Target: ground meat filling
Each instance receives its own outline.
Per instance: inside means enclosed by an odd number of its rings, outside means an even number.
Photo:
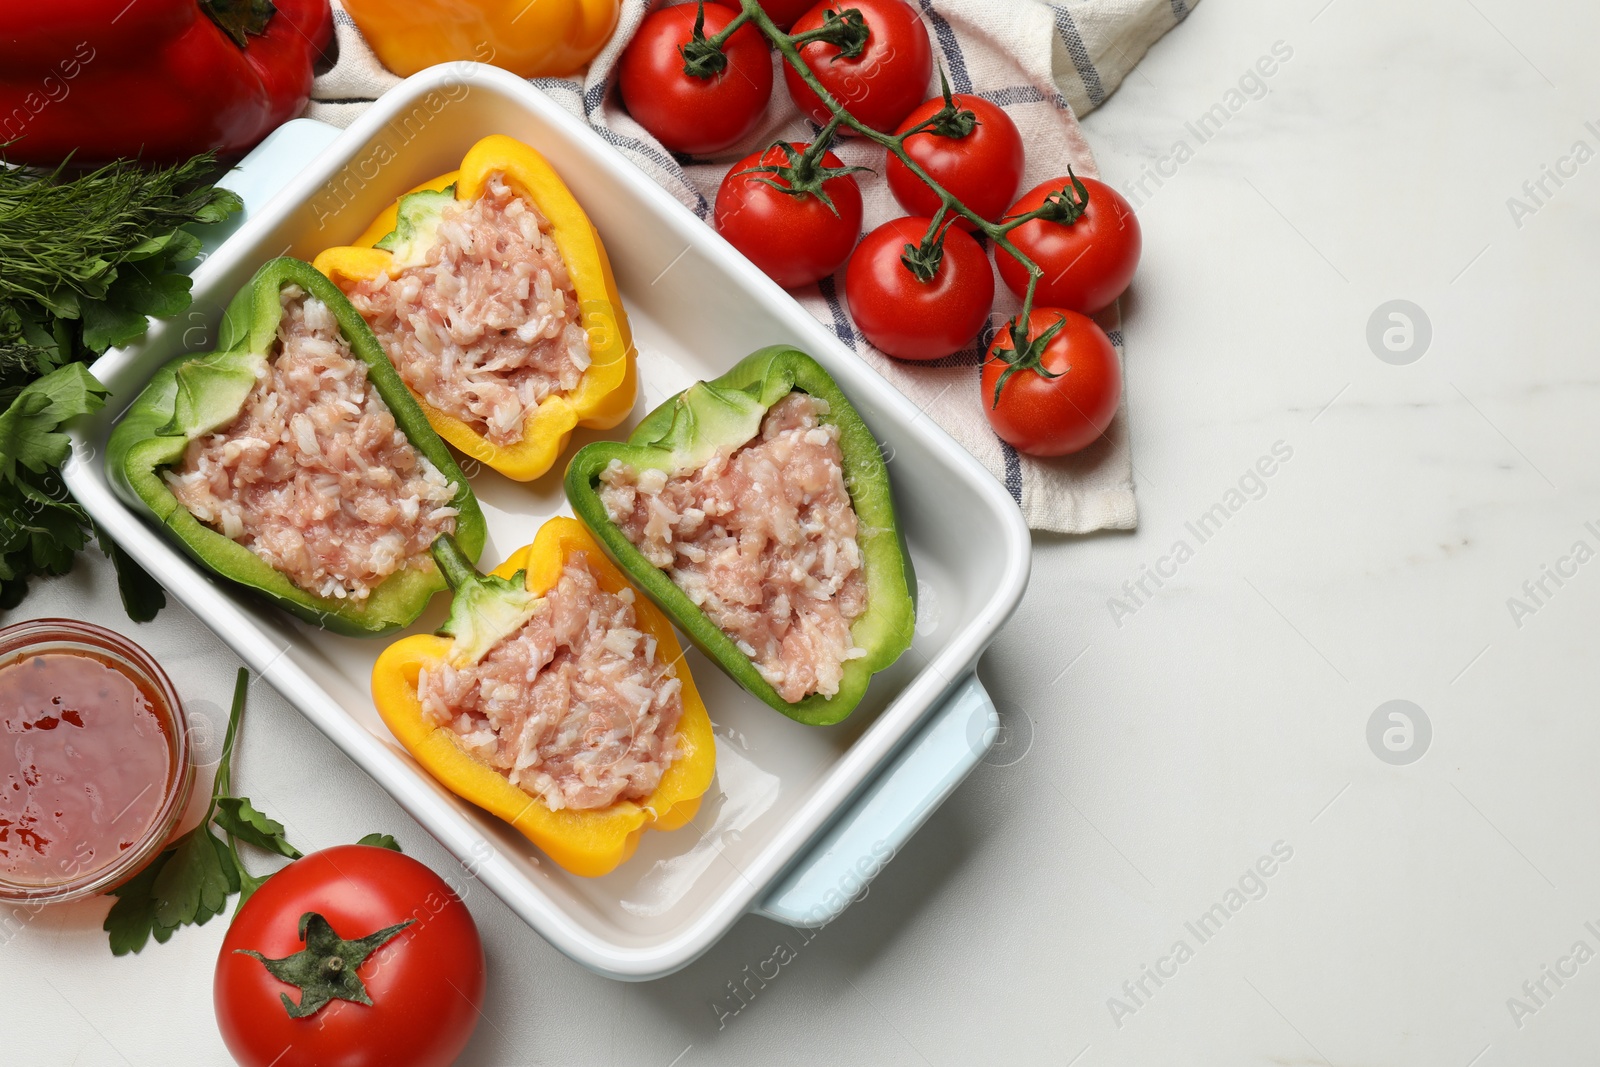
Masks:
[[[236,419],[219,430],[191,441],[181,461],[164,474],[173,495],[199,520],[248,548],[300,588],[318,596],[361,601],[386,578],[414,561],[427,559],[429,547],[440,534],[455,532],[454,488],[398,428],[386,404],[367,381],[367,366],[353,355],[329,307],[294,285],[281,290],[283,308],[274,352]]]
[[[633,589],[603,590],[580,552],[569,559],[557,585],[545,595],[545,608],[470,667],[454,668],[447,663],[419,672],[418,691],[425,715],[436,725],[453,731],[464,750],[555,810],[601,808],[623,800],[639,802],[653,793],[677,754],[677,727],[682,714],[682,686],[673,663],[662,663],[655,639],[637,628]]]
[[[590,361],[588,336],[581,327],[577,298],[565,264],[549,232],[551,226],[534,205],[518,197],[497,173],[479,200],[445,207],[437,231],[438,238],[423,264],[357,284],[347,294],[374,331],[408,386],[435,408],[476,428],[497,446],[521,441],[527,414],[547,397],[575,390]]]
[[[600,497],[609,517],[654,566],[662,569],[736,644],[785,700],[794,703],[815,692],[830,697],[838,692],[845,662],[867,654],[854,644],[849,626],[866,608],[867,591],[857,539],[858,522],[844,482],[838,427],[820,420],[829,410],[826,402],[796,390],[766,412],[758,437],[730,452],[720,453],[698,470],[671,478],[659,470],[634,471],[615,460],[601,475]]]

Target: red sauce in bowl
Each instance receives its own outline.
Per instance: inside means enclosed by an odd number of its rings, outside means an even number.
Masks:
[[[91,652],[62,651],[31,655],[0,669],[0,878],[22,884],[50,884],[104,868],[146,835],[160,810],[170,767],[170,745],[156,698],[125,672]]]
[[[180,818],[193,773],[187,761],[187,734],[180,705],[166,677],[142,649],[109,631],[70,620],[50,619],[0,629],[0,898],[66,900],[110,889],[134,874],[157,853]]]

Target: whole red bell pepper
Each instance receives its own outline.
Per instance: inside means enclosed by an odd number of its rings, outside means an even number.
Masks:
[[[211,149],[224,156],[238,156],[303,108],[311,92],[314,64],[333,39],[330,0],[17,0],[0,4],[0,154],[13,163],[52,165],[72,154],[74,162],[93,163],[123,156],[168,163]]]

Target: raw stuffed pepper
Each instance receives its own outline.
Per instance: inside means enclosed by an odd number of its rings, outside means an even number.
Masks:
[[[466,479],[403,386],[368,328],[337,288],[305,262],[285,257],[268,262],[232,300],[222,321],[217,351],[180,357],[159,370],[112,431],[106,466],[117,490],[164,525],[192,557],[218,575],[252,588],[304,619],[343,634],[381,634],[411,623],[446,584],[429,552],[435,539],[449,534],[475,560],[485,540],[485,523]]]
[[[578,451],[566,473],[566,492],[577,514],[622,568],[728,674],[768,705],[806,724],[825,725],[843,720],[859,703],[873,674],[891,665],[909,646],[913,635],[915,578],[896,519],[886,467],[877,442],[830,376],[810,357],[790,347],[760,349],[715,381],[698,383],[651,412],[625,443],[594,443]]]
[[[692,818],[714,775],[715,749],[711,725],[668,621],[648,601],[642,600],[578,521],[560,516],[544,523],[534,540],[487,576],[480,575],[447,537],[433,549],[455,592],[449,617],[439,634],[406,637],[387,648],[373,668],[374,703],[392,732],[432,775],[453,792],[510,823],[562,867],[584,877],[606,874],[632,854],[644,829],[676,830]]]
[[[481,139],[466,155],[459,170],[423,184],[379,217],[354,246],[327,249],[314,262],[342,289],[370,325],[438,434],[461,451],[516,480],[532,480],[551,469],[575,427],[610,429],[631,411],[635,395],[634,352],[619,295],[600,237],[558,175],[535,150],[505,135]]]

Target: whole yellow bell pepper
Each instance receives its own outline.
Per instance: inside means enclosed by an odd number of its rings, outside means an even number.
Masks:
[[[637,595],[634,604],[638,628],[656,640],[658,656],[674,665],[682,687],[678,754],[649,798],[642,802],[620,801],[600,810],[555,810],[513,784],[500,772],[468,755],[455,741],[455,733],[432,724],[425,716],[417,692],[419,671],[447,662],[474,663],[500,638],[516,630],[532,613],[532,603],[556,584],[569,557],[581,551],[602,589],[615,593],[629,584],[582,524],[569,517],[555,517],[541,526],[533,543],[517,551],[486,578],[477,574],[445,537],[435,547],[435,555],[457,591],[448,625],[451,636],[415,635],[396,641],[379,656],[372,674],[372,692],[376,707],[389,729],[426,770],[452,792],[510,823],[560,866],[583,877],[605,875],[633,854],[644,829],[675,830],[692,819],[714,775],[715,747],[711,724],[669,622],[647,598]]]
[[[473,60],[489,63],[524,77],[563,77],[577,73],[599,52],[613,34],[619,19],[621,0],[344,0],[343,6],[386,67],[404,77],[438,63]]]
[[[496,172],[517,192],[536,206],[552,224],[550,234],[567,267],[590,344],[591,364],[570,394],[548,396],[527,416],[521,441],[503,447],[491,443],[471,425],[437,409],[412,391],[434,431],[457,449],[515,480],[526,481],[542,476],[554,465],[575,427],[610,429],[626,417],[633,407],[636,391],[635,353],[627,320],[606,252],[594,227],[562,180],[538,152],[513,138],[496,134],[480,140],[467,152],[459,170],[423,183],[405,195],[453,187],[457,202],[469,202],[480,197]],[[396,276],[409,265],[392,251],[372,247],[399,230],[401,197],[375,220],[353,245],[323,250],[312,264],[344,291],[386,272]]]

